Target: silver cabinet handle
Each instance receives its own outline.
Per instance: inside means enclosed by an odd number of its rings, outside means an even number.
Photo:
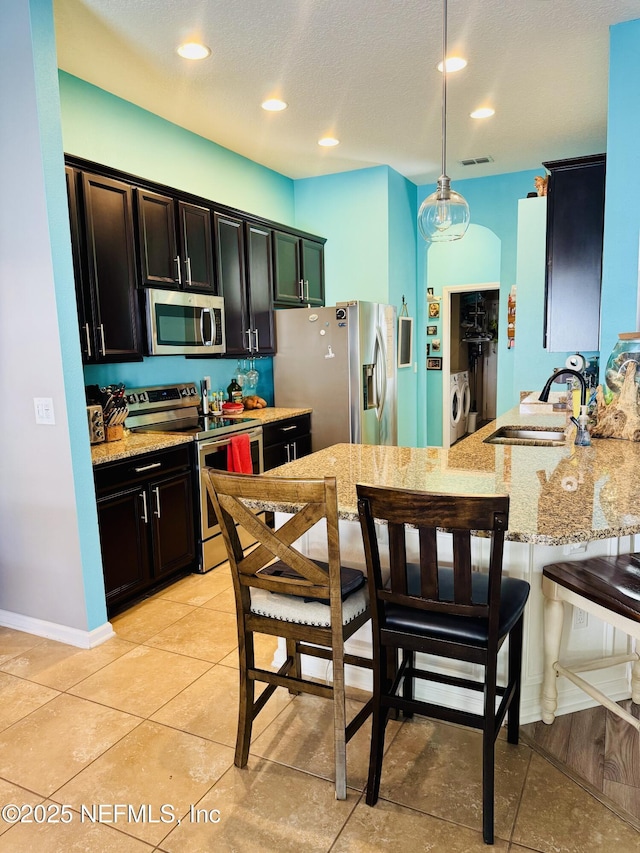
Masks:
[[[289,444],[285,445],[285,446],[287,457],[287,462],[289,462],[291,461],[290,452],[290,446]]]
[[[300,301],[304,301],[304,283],[303,279],[299,279],[299,286],[300,290],[299,297]]]
[[[151,464],[144,466],[134,468],[135,473],[142,473],[142,472],[162,467],[162,462],[156,462]]]
[[[293,443],[292,441],[293,455],[293,460],[295,461],[297,458],[297,446],[295,440]]]
[[[156,508],[154,514],[158,519],[161,517],[160,498],[159,491],[159,487],[157,487],[152,490],[154,492],[156,501]]]
[[[85,323],[85,335],[86,341],[87,357],[91,358],[92,354],[91,343],[90,328],[88,323]]]
[[[252,350],[252,346],[251,337],[252,332],[250,329],[245,332],[248,336],[248,349],[250,353],[254,350]]]
[[[309,299],[309,281],[307,280],[305,280],[306,296],[306,300],[308,303]]]
[[[181,271],[180,258],[179,256],[176,256],[174,260],[175,260],[177,271],[177,276],[176,280],[179,285],[183,284],[182,283]]]
[[[186,266],[187,282],[186,282],[188,286],[192,286],[191,262],[189,257],[187,257],[186,260]]]
[[[255,351],[259,353],[259,341],[258,334],[259,334],[257,329],[254,330],[255,338]]]
[[[148,518],[147,505],[146,492],[140,492],[140,497],[142,498],[143,506],[143,513],[142,518],[145,524],[148,524]]]
[[[280,431],[286,432],[297,429],[297,427],[296,425],[293,425],[285,427],[280,427]]]
[[[105,338],[104,333],[104,328],[102,322],[99,327],[101,339],[101,351],[103,356],[106,356]]]

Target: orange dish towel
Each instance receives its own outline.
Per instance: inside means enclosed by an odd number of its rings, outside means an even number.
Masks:
[[[230,442],[227,448],[227,470],[230,472],[248,474],[253,474],[253,468],[251,456],[250,441],[248,434],[240,434],[230,436]]]

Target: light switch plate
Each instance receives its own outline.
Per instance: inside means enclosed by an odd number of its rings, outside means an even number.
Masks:
[[[52,398],[34,398],[35,418],[37,424],[51,425],[55,425],[55,418]]]

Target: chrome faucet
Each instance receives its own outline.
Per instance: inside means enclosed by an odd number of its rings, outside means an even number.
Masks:
[[[555,380],[561,376],[568,374],[574,376],[580,381],[581,387],[581,407],[587,404],[587,384],[583,374],[571,368],[566,368],[555,371],[552,376],[550,376],[539,396],[539,400],[547,403],[551,386]]]

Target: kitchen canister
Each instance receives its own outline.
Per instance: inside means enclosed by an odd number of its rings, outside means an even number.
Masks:
[[[617,342],[607,362],[605,374],[605,380],[608,387],[613,393],[617,394],[621,392],[627,368],[630,363],[635,362],[636,366],[635,382],[640,385],[640,332],[619,333]]]

